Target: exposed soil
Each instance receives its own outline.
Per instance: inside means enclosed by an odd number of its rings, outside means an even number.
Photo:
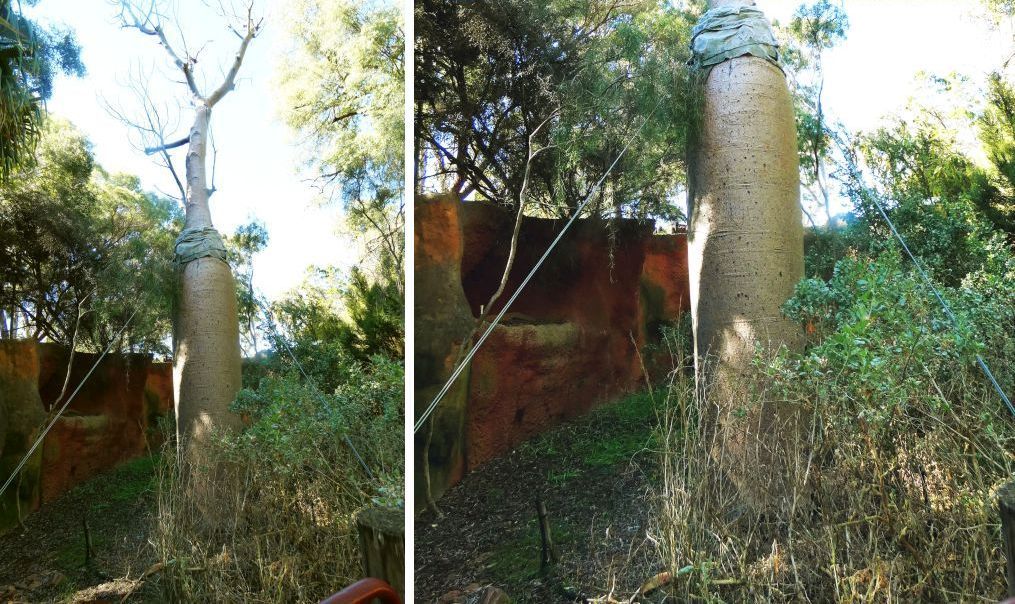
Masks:
[[[16,603],[55,602],[120,602],[126,597],[128,602],[160,602],[155,576],[147,581],[140,581],[141,575],[155,563],[154,552],[147,540],[155,504],[154,490],[156,457],[145,457],[127,463],[112,471],[101,474],[41,508],[24,520],[23,526],[13,528],[0,536],[0,602]],[[85,520],[92,552],[86,565]]]
[[[415,593],[417,602],[463,602],[487,584],[498,587],[516,602],[574,602],[630,598],[645,581],[665,570],[652,539],[653,484],[658,475],[658,457],[654,449],[655,406],[648,394],[638,394],[599,409],[584,418],[556,428],[471,472],[439,501],[441,518],[425,511],[415,524]],[[560,561],[542,573],[540,566],[542,547],[535,502],[538,497],[545,503],[553,537]],[[638,601],[660,601],[650,595]]]

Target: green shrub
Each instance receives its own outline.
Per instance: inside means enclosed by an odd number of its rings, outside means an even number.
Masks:
[[[804,412],[808,420],[776,468],[757,468],[757,480],[769,480],[769,472],[788,477],[794,494],[788,510],[757,512],[747,509],[714,460],[725,450],[713,431],[698,425],[703,412],[690,380],[676,381],[662,431],[664,479],[658,533],[664,536],[662,552],[673,573],[690,565],[693,571],[673,586],[678,599],[701,598],[707,601],[969,601],[980,598],[1001,598],[1005,586],[993,492],[1015,474],[1015,420],[975,363],[981,354],[1009,394],[1015,384],[1015,261],[1001,250],[952,287],[938,286],[959,320],[957,331],[911,266],[890,248],[877,255],[853,255],[837,261],[830,280],[804,279],[783,311],[809,329],[809,343],[803,351],[758,355],[755,372],[744,380],[745,406],[776,402]]]
[[[230,601],[263,602],[317,601],[360,578],[362,572],[354,523],[355,514],[369,505],[404,506],[403,401],[404,369],[399,362],[376,356],[369,365],[351,364],[344,371],[345,381],[331,392],[322,392],[296,371],[269,373],[261,377],[258,387],[241,390],[233,407],[248,418],[250,424],[241,434],[220,436],[197,464],[179,465],[170,453],[160,475],[158,515],[154,543],[165,568],[160,582],[169,601]]]

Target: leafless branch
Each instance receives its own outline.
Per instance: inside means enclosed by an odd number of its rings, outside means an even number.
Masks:
[[[215,182],[217,162],[217,148],[214,136],[214,131],[209,128],[209,139],[212,149],[212,166],[210,178],[210,185],[208,192],[209,197],[216,192],[217,188]]]
[[[158,10],[159,4],[154,0],[146,0],[147,9],[141,10],[141,0],[120,0],[117,2],[121,10],[119,15],[122,27],[132,27],[144,34],[156,37],[171,59],[175,66],[183,72],[188,88],[194,96],[200,99],[201,95],[193,73],[193,67],[196,63],[196,59],[185,54],[181,55],[173,47],[166,36],[163,24],[164,15]]]
[[[179,127],[179,107],[174,108],[167,103],[157,104],[150,93],[147,85],[152,75],[139,69],[131,74],[125,88],[135,97],[138,108],[137,115],[132,115],[103,99],[103,104],[108,114],[127,126],[131,135],[138,138],[130,140],[133,147],[149,155],[156,155],[158,159],[156,163],[169,171],[179,192],[181,202],[186,203],[187,198],[186,191],[168,151],[188,143],[189,138],[178,139],[173,142],[167,142],[170,133]]]
[[[538,155],[543,152],[554,147],[554,145],[548,145],[535,149],[535,143],[536,137],[542,128],[548,124],[551,120],[559,115],[559,109],[554,111],[537,126],[530,134],[528,138],[528,155],[521,187],[519,191],[519,205],[511,238],[508,258],[498,288],[493,294],[485,306],[477,323],[481,323],[492,309],[494,304],[504,292],[516,257],[518,241],[526,203],[527,192],[530,180],[531,166]]]
[[[246,30],[232,64],[222,84],[205,101],[208,106],[212,107],[234,87],[236,76],[242,64],[247,49],[251,40],[259,33],[263,23],[263,18],[255,21],[253,17],[253,3],[249,3],[247,8],[246,23]]]
[[[183,146],[189,142],[189,136],[178,140],[154,147],[148,147],[144,149],[145,155],[151,155]]]

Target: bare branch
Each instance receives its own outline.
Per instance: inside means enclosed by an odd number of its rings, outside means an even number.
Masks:
[[[217,163],[217,148],[214,137],[214,132],[209,127],[209,139],[212,149],[212,166],[210,180],[211,185],[207,192],[209,197],[217,191],[217,188],[215,184],[216,169]]]
[[[146,147],[144,151],[146,155],[152,155],[164,151],[180,147],[190,142],[189,136],[175,141],[154,147]]]
[[[535,139],[540,130],[559,114],[561,110],[555,109],[530,134],[528,138],[528,155],[522,183],[519,193],[519,204],[509,250],[509,255],[498,287],[489,300],[477,321],[477,325],[482,322],[491,311],[494,304],[503,293],[508,282],[516,256],[521,227],[524,215],[525,205],[531,173],[531,167],[536,157],[542,152],[556,145],[547,145],[534,150]]]
[[[150,76],[143,73],[138,73],[132,76],[126,87],[137,99],[140,109],[137,116],[132,116],[113,106],[103,98],[103,104],[108,114],[127,126],[129,132],[141,138],[130,141],[132,146],[148,155],[158,155],[157,163],[169,171],[180,193],[180,201],[185,204],[187,200],[186,191],[167,150],[189,143],[189,137],[180,139],[172,143],[167,143],[167,134],[178,128],[178,116],[170,118],[171,108],[167,105],[160,106],[155,103],[147,87]]]
[[[121,11],[120,16],[122,27],[134,27],[144,34],[157,37],[161,46],[165,49],[173,62],[184,74],[187,86],[193,95],[199,99],[203,99],[193,75],[193,66],[197,60],[186,55],[179,54],[171,45],[162,26],[162,16],[156,9],[155,0],[150,0],[148,10],[142,13],[132,0],[120,0]]]
[[[246,30],[232,64],[223,81],[219,88],[212,93],[204,102],[210,107],[212,107],[225,96],[228,92],[234,88],[236,76],[244,60],[245,54],[250,42],[259,33],[263,23],[263,19],[255,22],[252,15],[253,7],[252,3],[247,7]]]

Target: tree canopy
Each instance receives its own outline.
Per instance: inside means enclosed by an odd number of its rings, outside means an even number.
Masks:
[[[289,28],[294,47],[280,64],[281,112],[286,122],[302,139],[310,168],[314,170],[324,201],[338,200],[344,205],[346,230],[366,241],[379,277],[397,283],[399,291],[403,291],[404,207],[404,37],[400,4],[390,2],[339,0],[297,0],[289,10]]]
[[[6,179],[18,164],[29,159],[42,126],[44,102],[51,96],[54,77],[61,72],[78,76],[84,75],[84,67],[80,59],[80,49],[72,29],[54,26],[44,27],[24,17],[18,9],[22,3],[11,0],[0,0],[0,179]],[[39,0],[28,0],[22,4],[33,6]]]
[[[68,123],[53,119],[45,121],[36,154],[29,164],[18,169],[10,180],[0,185],[0,316],[4,338],[26,337],[68,344],[75,340],[79,349],[98,350],[113,342],[118,350],[168,354],[166,341],[171,329],[169,321],[172,298],[172,235],[182,218],[174,202],[144,192],[136,176],[109,173],[96,163],[88,139]],[[112,339],[134,310],[138,312],[119,343]]]
[[[529,196],[535,212],[551,216],[570,215],[643,122],[649,122],[595,200],[593,214],[673,217],[678,213],[672,198],[675,188],[684,182],[684,148],[693,120],[692,88],[688,69],[690,30],[702,7],[700,2],[687,9],[641,0],[584,0],[579,2],[520,0],[468,3],[445,0],[425,0],[416,4],[415,123],[417,188],[422,191],[447,190],[516,207],[523,180],[529,174]]]

